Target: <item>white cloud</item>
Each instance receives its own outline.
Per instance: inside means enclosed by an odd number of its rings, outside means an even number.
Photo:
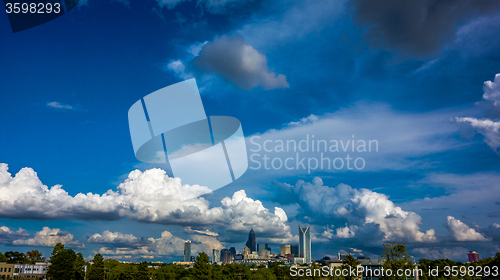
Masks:
[[[270,72],[266,56],[260,53],[250,45],[246,44],[240,36],[236,36],[231,37],[223,35],[204,45],[198,57],[193,60],[194,65],[201,70],[216,73],[225,79],[233,83],[243,89],[250,90],[260,85],[265,90],[280,88],[288,88],[289,86],[285,75]]]
[[[51,102],[48,102],[47,105],[49,107],[57,109],[66,110],[73,110],[75,109],[74,106],[66,104],[65,104],[55,101]]]
[[[451,216],[448,216],[445,225],[449,230],[453,237],[457,241],[487,241],[489,240],[480,233],[473,229],[469,227],[464,223],[457,219]]]
[[[99,241],[104,236],[106,236],[104,242],[95,242],[110,245],[99,248],[93,252],[114,258],[123,259],[151,258],[178,256],[183,255],[184,244],[186,240],[173,235],[170,231],[163,231],[160,238],[146,238],[147,242],[141,246],[129,246],[123,243],[123,239],[134,242],[141,239],[129,234],[124,234],[117,232],[112,233],[108,232],[104,232],[100,234],[97,233],[92,236],[97,236]],[[192,255],[196,255],[197,252],[205,252],[210,255],[213,249],[221,249],[225,247],[218,241],[216,237],[204,235],[191,235],[190,239],[192,243],[191,248]]]
[[[206,230],[202,230],[192,229],[192,227],[188,226],[184,228],[184,232],[190,234],[198,234],[210,236],[215,236],[213,237],[219,236],[219,234],[215,232],[213,232],[207,229]]]
[[[162,169],[152,169],[142,172],[138,170],[132,171],[126,180],[117,187],[117,191],[109,190],[103,195],[89,193],[85,194],[80,193],[75,196],[70,196],[59,184],[50,188],[42,184],[34,170],[30,168],[23,168],[13,178],[9,172],[7,164],[0,164],[0,217],[9,218],[42,219],[87,219],[114,220],[124,217],[139,221],[166,224],[189,225],[218,225],[230,231],[237,232],[247,232],[253,227],[255,231],[265,236],[278,238],[286,236],[290,231],[284,210],[280,208],[275,208],[274,213],[265,208],[260,201],[249,198],[243,190],[235,192],[233,196],[224,198],[221,207],[209,208],[209,202],[202,197],[188,200],[181,200],[181,193],[195,193],[205,188],[200,186],[182,185],[180,178],[170,178]]]
[[[460,124],[468,124],[478,133],[482,134],[484,136],[484,140],[493,151],[500,155],[500,82],[500,74],[496,74],[494,80],[495,81],[485,81],[483,88],[483,100],[476,103],[483,111],[487,118],[480,119],[472,117],[456,117],[455,120]]]
[[[263,206],[262,202],[247,197],[245,191],[241,190],[234,193],[232,198],[227,197],[222,200],[223,208],[227,209],[226,213],[231,221],[229,225],[226,229],[230,231],[241,232],[247,232],[253,228],[256,233],[266,233],[270,236],[274,237],[278,237],[287,232],[290,232],[290,228],[286,224],[287,220],[287,216],[281,208],[276,207],[274,215],[267,209]]]
[[[85,246],[78,241],[74,240],[74,236],[68,232],[62,231],[57,228],[52,229],[48,227],[44,227],[41,231],[35,233],[35,235],[33,238],[25,239],[18,239],[13,242],[14,245],[26,245],[35,246],[52,247],[59,243],[63,243],[66,247],[81,248]]]
[[[500,108],[500,73],[496,74],[493,82],[491,81],[485,81],[484,84],[483,91],[484,89],[483,99],[492,102],[494,106],[498,106],[499,110]]]
[[[358,228],[358,227],[354,225],[350,227],[346,226],[345,227],[339,228],[336,229],[336,233],[337,237],[342,238],[350,238],[355,237],[355,232]]]
[[[318,116],[311,114],[310,116],[303,118],[296,122],[291,122],[287,124],[290,126],[295,126],[309,124],[313,123],[319,120]]]
[[[456,121],[459,123],[469,123],[476,131],[484,136],[484,140],[488,145],[492,149],[497,153],[500,154],[500,121],[496,122],[489,119],[478,119],[470,117],[457,118],[457,116]]]
[[[107,230],[101,233],[96,233],[89,237],[87,240],[88,243],[99,244],[107,244],[112,246],[116,246],[137,247],[149,243],[149,240],[142,238],[138,238],[131,234],[125,234],[118,232],[111,232]]]
[[[166,70],[169,70],[176,74],[179,77],[185,80],[187,80],[193,78],[193,76],[191,73],[187,73],[186,71],[186,67],[183,61],[181,60],[171,60],[166,66]]]
[[[323,181],[319,177],[315,177],[311,183],[300,180],[294,186],[284,183],[276,183],[277,194],[274,200],[284,204],[298,202],[307,215],[310,212],[316,222],[341,223],[346,223],[346,226],[336,229],[336,236],[342,238],[380,238],[380,241],[399,241],[432,242],[436,240],[434,229],[427,230],[425,233],[420,231],[421,217],[416,213],[403,210],[392,202],[386,195],[374,192],[367,189],[354,189],[347,185],[341,184],[334,188],[323,185]],[[322,236],[333,236],[333,232],[327,233]]]

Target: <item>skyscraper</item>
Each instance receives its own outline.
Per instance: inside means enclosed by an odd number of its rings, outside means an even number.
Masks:
[[[468,254],[468,259],[470,263],[479,261],[480,260],[479,255],[476,251],[470,251]]]
[[[236,251],[235,247],[230,247],[229,251],[231,252],[231,260],[235,258],[234,257],[236,256]]]
[[[190,262],[191,258],[191,241],[189,240],[187,240],[184,245],[184,262]]]
[[[270,249],[267,243],[261,243],[257,244],[257,251],[261,252],[259,251],[263,250],[269,250],[270,252]]]
[[[256,251],[256,246],[255,233],[253,229],[250,230],[248,240],[246,244],[246,245],[252,252]]]
[[[280,255],[282,256],[286,256],[287,254],[291,254],[291,245],[281,245],[280,251]]]
[[[220,251],[216,249],[213,249],[212,254],[212,263],[215,264],[219,262],[220,260]]]
[[[304,258],[304,262],[307,263],[311,263],[311,243],[310,230],[310,226],[308,225],[299,225],[299,257]]]
[[[231,263],[232,261],[231,256],[231,252],[227,249],[222,249],[220,254],[221,262],[223,262],[225,264]]]
[[[291,254],[295,255],[293,256],[295,257],[299,257],[299,246],[297,245],[291,245]]]

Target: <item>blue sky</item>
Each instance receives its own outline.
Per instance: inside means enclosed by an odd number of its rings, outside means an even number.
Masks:
[[[193,240],[193,251],[235,246],[241,252],[251,227],[256,231],[257,242],[266,242],[276,249],[282,244],[297,244],[298,224],[309,223],[313,230],[313,260],[342,251],[379,256],[384,242],[405,242],[414,258],[448,258],[465,261],[468,250],[475,250],[485,257],[500,251],[500,147],[500,75],[499,35],[500,5],[469,1],[395,4],[385,0],[375,6],[366,0],[334,1],[284,1],[272,3],[256,0],[186,1],[87,0],[61,18],[25,31],[12,34],[6,13],[0,16],[0,90],[2,99],[0,113],[0,210],[0,251],[38,249],[48,255],[55,242],[63,242],[90,257],[97,252],[119,259],[155,259],[169,261],[180,259],[185,239]],[[233,116],[240,120],[247,140],[248,156],[256,154],[252,138],[262,144],[266,140],[304,140],[307,135],[326,140],[378,140],[378,152],[350,154],[367,161],[362,170],[324,170],[249,169],[240,179],[204,198],[186,202],[174,201],[170,192],[177,182],[165,176],[163,164],[143,164],[134,158],[126,114],[133,103],[151,92],[190,78],[196,78],[207,115]],[[284,159],[291,154],[266,151],[266,155]],[[305,152],[303,157],[319,157],[319,153]]]

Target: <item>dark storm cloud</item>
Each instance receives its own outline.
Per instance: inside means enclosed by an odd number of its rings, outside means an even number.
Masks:
[[[353,0],[352,4],[355,10],[355,19],[361,26],[368,26],[367,39],[373,46],[406,52],[418,55],[425,55],[439,51],[440,47],[452,39],[459,25],[470,19],[483,15],[491,14],[500,10],[500,1],[466,0],[451,1],[447,0],[435,0],[413,1],[389,0],[376,1],[368,0]]]
[[[206,44],[201,51],[199,56],[192,61],[199,70],[216,73],[225,79],[233,83],[237,86],[245,90],[250,90],[255,87],[260,86],[265,89],[288,88],[289,86],[285,75],[271,72],[269,68],[266,56],[260,53],[251,46],[245,43],[242,37],[238,36],[231,37],[223,35]]]
[[[12,243],[12,241],[16,239],[25,237],[29,235],[25,229],[12,230],[9,228],[5,226],[1,226],[0,229],[0,244],[8,244]]]

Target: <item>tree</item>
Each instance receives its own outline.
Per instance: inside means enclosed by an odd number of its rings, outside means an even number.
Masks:
[[[138,270],[135,279],[138,280],[147,280],[149,279],[148,272],[148,266],[147,262],[143,261],[144,262],[140,262],[137,268]]]
[[[397,276],[396,273],[398,269],[403,269],[403,271],[407,269],[413,269],[413,263],[410,259],[410,256],[406,252],[406,245],[403,243],[393,243],[388,244],[384,244],[384,250],[382,256],[384,260],[383,269],[386,271],[391,270],[393,275],[389,277],[389,276],[385,275],[385,277],[381,277],[381,279],[390,279],[403,280],[406,278],[403,276]]]
[[[202,252],[198,254],[198,255],[193,266],[193,272],[195,277],[193,278],[203,280],[208,280],[212,279],[212,266],[209,262],[209,258],[207,254],[203,252]]]
[[[8,262],[8,258],[2,253],[0,251],[0,262]]]
[[[5,257],[8,259],[7,262],[13,264],[23,264],[27,262],[26,256],[25,254],[20,252],[9,251],[5,253]]]
[[[122,272],[122,274],[121,272],[118,278],[118,280],[133,280],[133,279],[132,275],[131,275],[127,273]]]
[[[76,280],[75,275],[76,277],[75,263],[77,256],[75,252],[71,249],[60,249],[53,251],[52,257],[50,258],[51,264],[48,268],[47,275],[51,280]]]
[[[96,254],[93,259],[93,263],[90,268],[90,271],[88,275],[88,279],[91,280],[103,280],[104,278],[104,263],[102,255],[98,254]]]
[[[64,249],[64,244],[61,243],[57,243],[54,247],[52,253],[51,252],[51,257],[57,254],[60,250]]]
[[[361,263],[357,260],[351,255],[349,253],[342,262],[342,269],[346,269],[349,271],[356,271],[357,273],[357,268]],[[344,277],[347,280],[353,280],[363,276],[359,275],[357,278],[355,275],[351,275],[350,272],[348,275]]]
[[[86,263],[81,253],[77,253],[76,256],[74,263],[75,279],[78,280],[84,280],[85,278],[85,265]]]
[[[46,260],[46,259],[42,254],[42,253],[37,250],[31,250],[26,253],[27,263],[30,264],[34,264],[37,262],[45,262]]]

